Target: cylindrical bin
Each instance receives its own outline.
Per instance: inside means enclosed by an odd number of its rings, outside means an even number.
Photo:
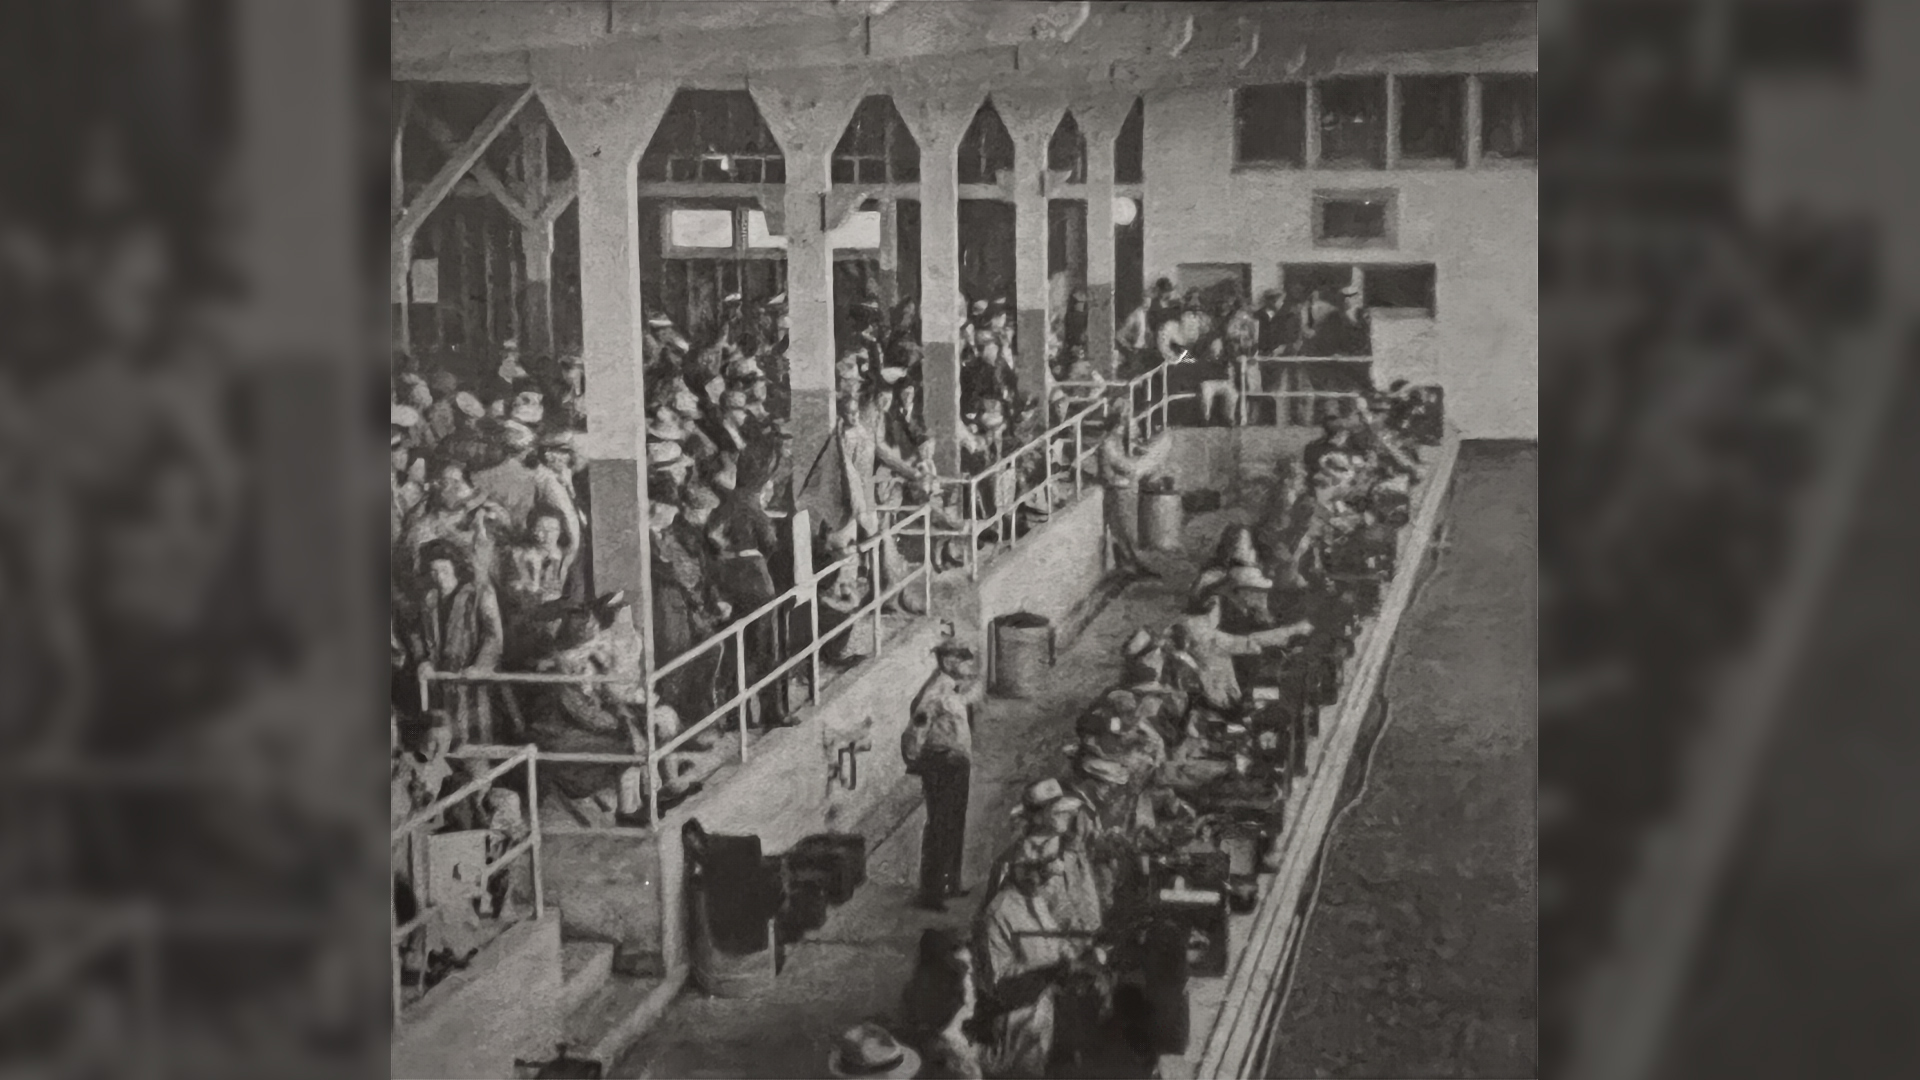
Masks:
[[[1184,515],[1181,494],[1176,491],[1157,491],[1144,488],[1139,493],[1138,527],[1140,544],[1143,548],[1160,551],[1175,551],[1181,549]]]
[[[1002,616],[993,622],[991,641],[991,676],[989,688],[996,697],[1031,698],[1045,685],[1055,658],[1055,629],[1050,620],[1034,613],[1022,611]]]

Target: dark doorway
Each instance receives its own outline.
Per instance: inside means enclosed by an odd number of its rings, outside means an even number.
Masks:
[[[1015,294],[1015,213],[1013,204],[994,200],[959,200],[960,261],[960,288],[967,301],[1004,299],[1011,302]]]

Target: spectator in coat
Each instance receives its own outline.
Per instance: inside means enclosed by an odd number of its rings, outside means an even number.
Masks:
[[[504,647],[504,629],[498,601],[490,581],[476,575],[471,563],[456,545],[444,541],[427,545],[422,552],[427,587],[417,606],[413,653],[418,669],[428,674],[435,672],[482,673],[497,671]],[[461,741],[491,741],[490,695],[483,689],[472,696],[477,705]]]

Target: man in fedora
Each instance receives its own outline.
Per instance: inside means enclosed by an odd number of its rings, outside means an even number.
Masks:
[[[1133,489],[1138,471],[1137,457],[1128,450],[1126,436],[1132,422],[1131,392],[1123,390],[1114,397],[1113,418],[1096,456],[1098,478],[1104,489],[1103,510],[1114,571],[1132,576],[1155,578],[1161,576],[1140,558],[1134,545],[1132,515],[1129,511],[1128,493]]]
[[[1048,777],[1029,784],[1013,814],[1020,823],[1020,833],[995,859],[989,870],[981,908],[982,913],[1004,884],[1028,837],[1059,837],[1061,842],[1061,873],[1042,888],[1065,932],[1091,935],[1100,929],[1105,914],[1101,893],[1086,846],[1086,836],[1091,826],[1083,800],[1067,791],[1058,779]]]
[[[949,634],[934,649],[937,667],[912,701],[907,729],[902,736],[901,749],[908,773],[920,776],[925,796],[926,820],[922,841],[919,906],[930,911],[945,911],[945,900],[966,895],[962,882],[975,714],[985,698],[975,674],[973,649]]]
[[[1165,747],[1177,743],[1183,731],[1189,702],[1186,693],[1165,680],[1167,657],[1166,647],[1145,627],[1139,629],[1122,646],[1122,658],[1125,671],[1124,688],[1133,693],[1139,704],[1138,716],[1141,722],[1152,726],[1160,735]]]

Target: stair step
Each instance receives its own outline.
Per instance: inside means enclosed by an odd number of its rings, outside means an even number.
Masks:
[[[602,986],[569,1014],[565,1025],[566,1043],[575,1055],[596,1060],[609,1067],[664,1011],[671,998],[664,990],[663,979],[610,974]]]
[[[561,1012],[572,1013],[604,986],[611,974],[616,947],[612,943],[587,941],[563,941],[561,947],[561,961],[563,984],[561,998]]]

